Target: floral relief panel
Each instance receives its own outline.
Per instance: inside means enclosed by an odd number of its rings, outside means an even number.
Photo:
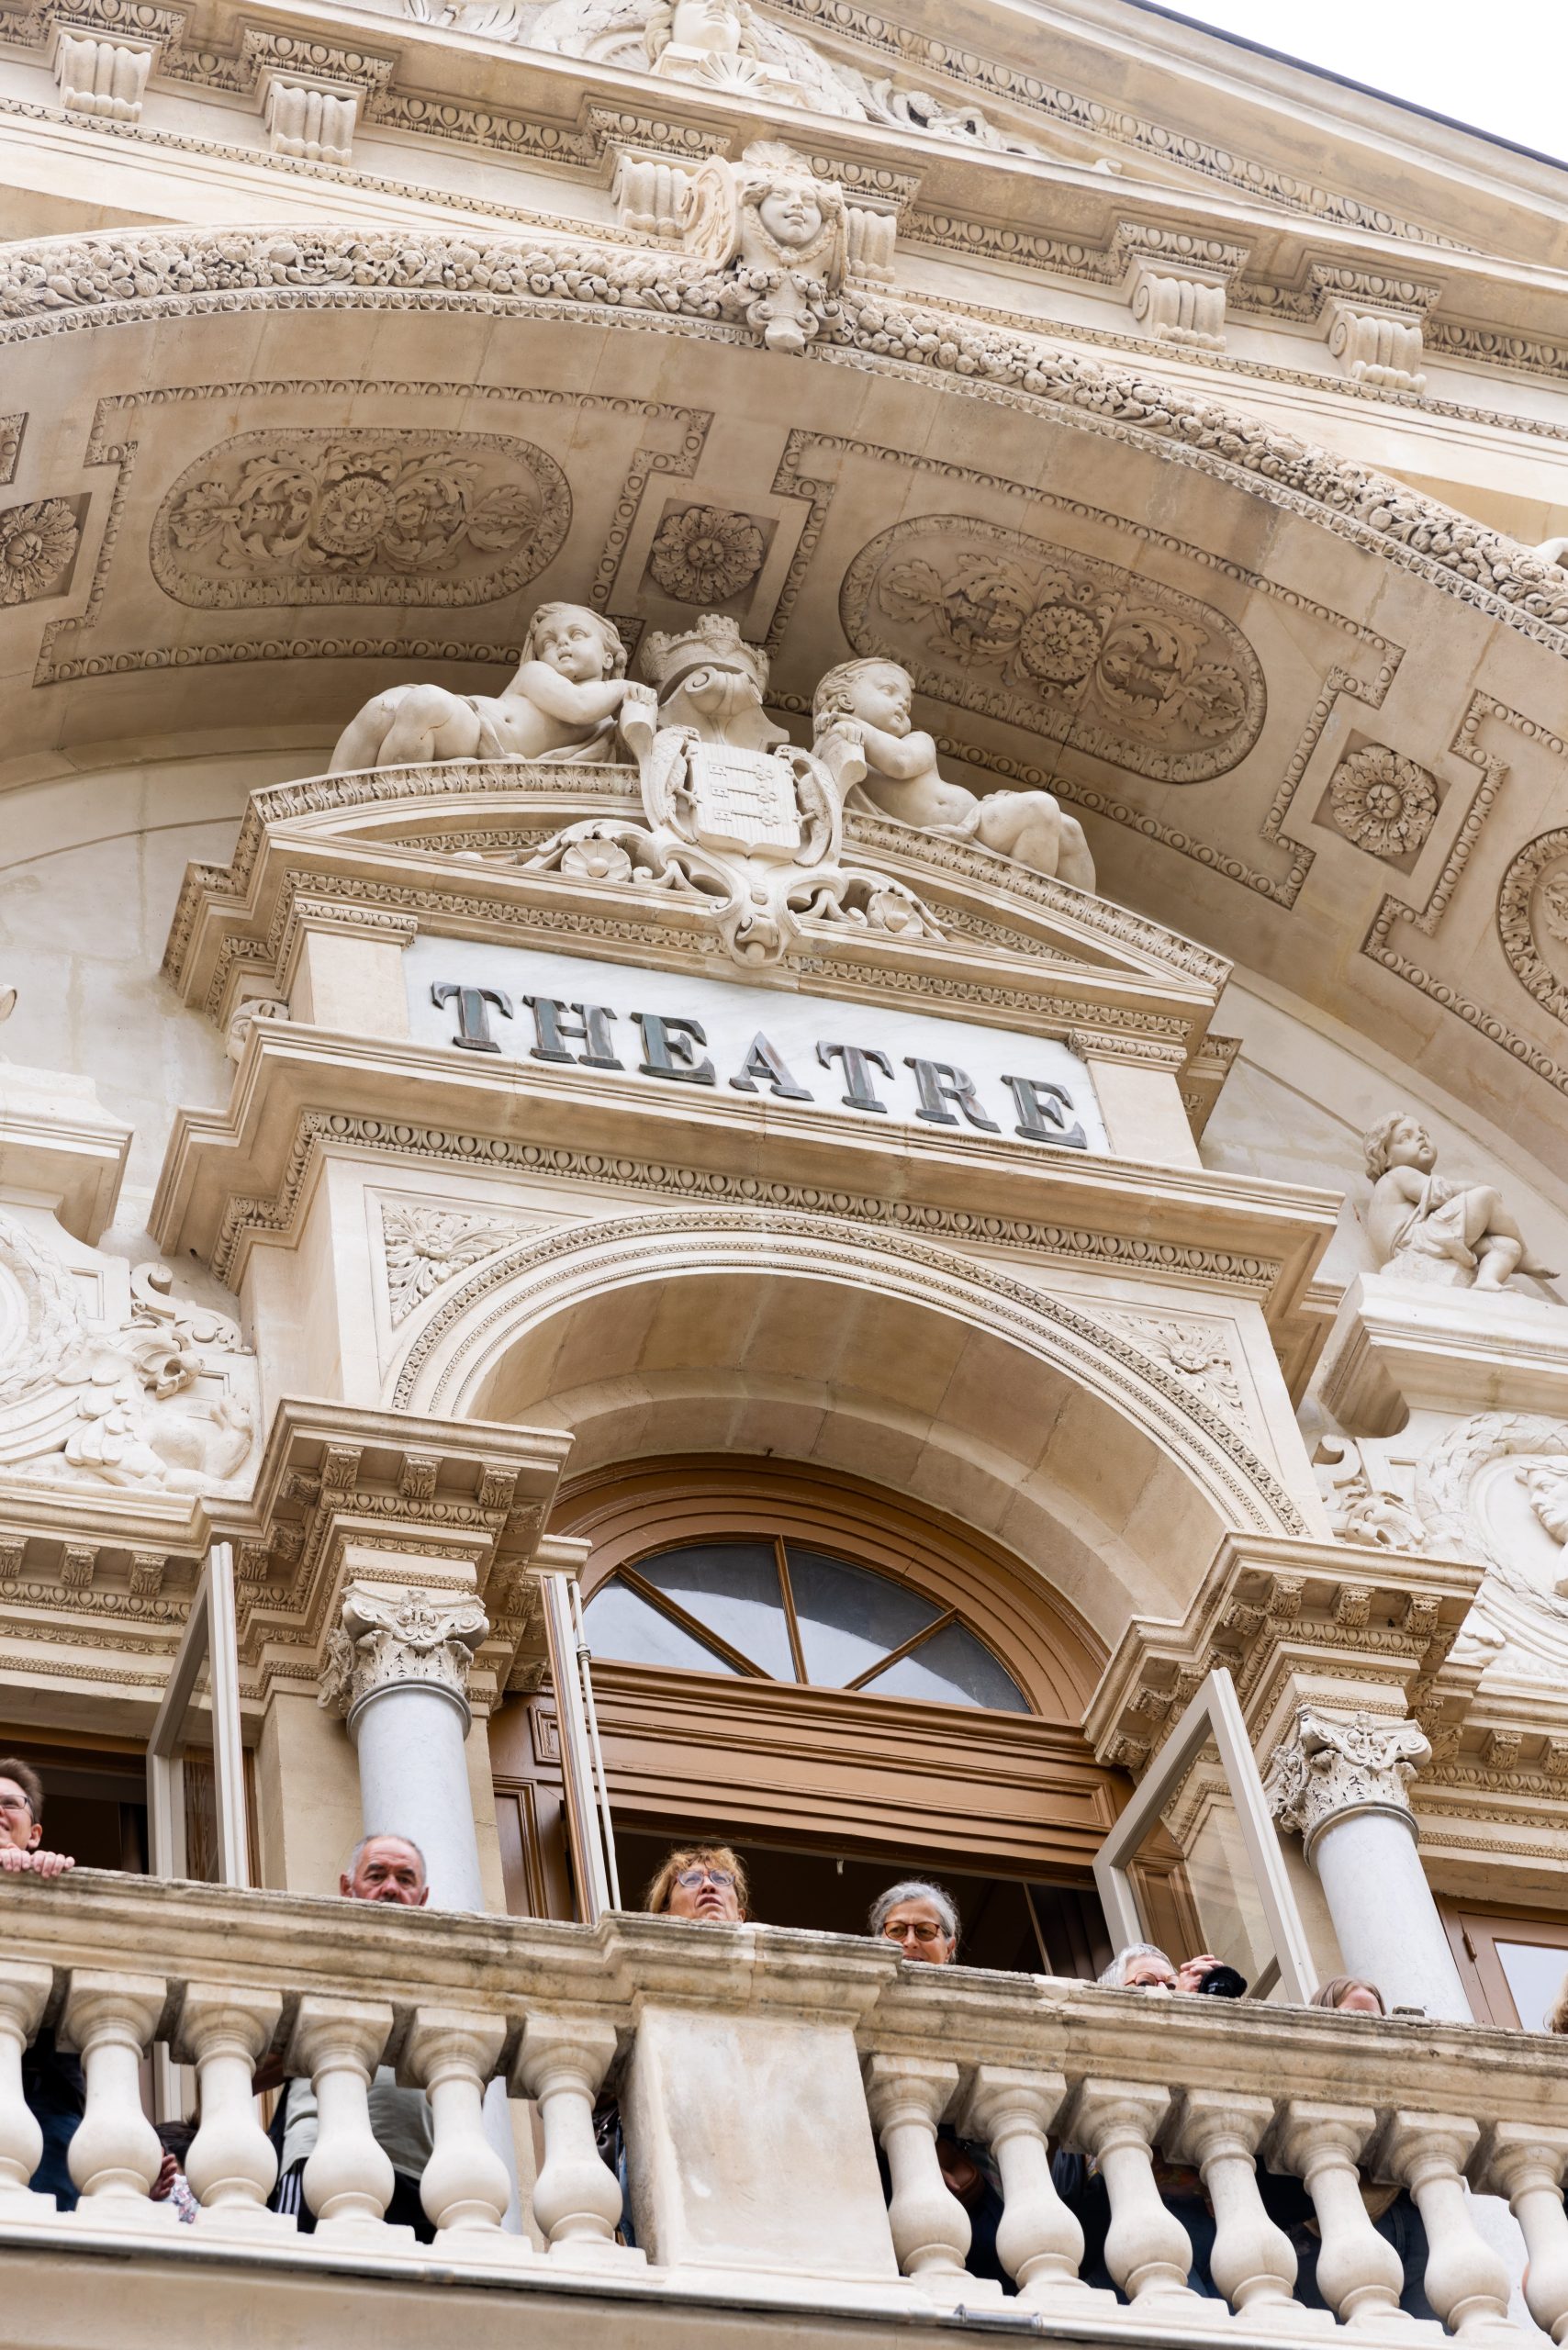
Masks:
[[[1268,706],[1262,669],[1246,637],[1223,614],[1187,594],[1115,565],[971,517],[934,516],[895,524],[865,545],[846,574],[839,604],[845,631],[858,655],[890,656],[908,669],[920,691],[961,708],[999,718],[1161,782],[1191,783],[1212,779],[1237,766],[1259,738]]]
[[[566,477],[552,456],[530,442],[496,433],[368,429],[255,431],[219,444],[185,470],[164,498],[152,526],[151,558],[157,583],[178,602],[206,609],[313,604],[464,606],[498,600],[532,581],[560,552],[571,522],[572,500]]]

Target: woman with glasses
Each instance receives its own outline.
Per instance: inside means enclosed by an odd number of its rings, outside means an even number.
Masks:
[[[691,1922],[745,1923],[749,1889],[745,1868],[738,1856],[726,1845],[675,1849],[670,1852],[649,1885],[644,1898],[645,1910]]]

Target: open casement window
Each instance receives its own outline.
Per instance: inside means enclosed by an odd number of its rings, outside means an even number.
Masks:
[[[1093,1870],[1112,1936],[1118,1947],[1141,1940],[1158,1943],[1176,1958],[1208,1951],[1247,1976],[1253,1997],[1277,1994],[1290,2002],[1306,2002],[1317,1978],[1230,1673],[1219,1667],[1204,1682],[1142,1779],[1136,1795],[1101,1847]]]
[[[232,1561],[229,1545],[218,1544],[208,1552],[148,1744],[146,1772],[152,1874],[248,1886],[251,1839],[240,1709]]]
[[[1555,2007],[1568,1972],[1568,1914],[1532,1911],[1525,1908],[1473,1906],[1449,1899],[1439,1905],[1452,1950],[1476,2020],[1507,2029],[1544,2030],[1546,2015]]]

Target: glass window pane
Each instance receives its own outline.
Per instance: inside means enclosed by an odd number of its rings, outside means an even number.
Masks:
[[[688,1669],[737,1677],[736,1668],[614,1577],[591,1597],[585,1609],[585,1624],[591,1651],[602,1656],[637,1663]]]
[[[774,1550],[771,1543],[734,1542],[687,1548],[638,1562],[636,1572],[775,1679],[792,1682],[795,1678]]]
[[[985,1647],[961,1625],[951,1624],[867,1684],[867,1695],[887,1695],[1014,1712],[1028,1712],[1027,1703],[1014,1682]]]
[[[787,1547],[790,1579],[808,1680],[822,1686],[841,1687],[937,1618],[942,1609],[879,1574],[790,1544]]]
[[[1541,2031],[1546,2014],[1553,2007],[1568,1969],[1568,1951],[1560,1946],[1495,1940],[1495,1948],[1512,1996],[1522,2030]]]

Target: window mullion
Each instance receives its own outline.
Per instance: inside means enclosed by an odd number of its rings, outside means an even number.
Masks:
[[[778,1536],[775,1540],[776,1560],[786,1616],[790,1645],[797,1680],[802,1685],[809,1684],[789,1570],[786,1541]]]
[[[900,1661],[935,1635],[958,1620],[958,1609],[950,1608],[898,1647],[890,1651],[857,1676],[843,1685],[849,1690],[859,1690],[892,1664]]]
[[[621,1580],[645,1600],[724,1658],[747,1676],[771,1682],[773,1677],[738,1649],[629,1566],[617,1569]]]

